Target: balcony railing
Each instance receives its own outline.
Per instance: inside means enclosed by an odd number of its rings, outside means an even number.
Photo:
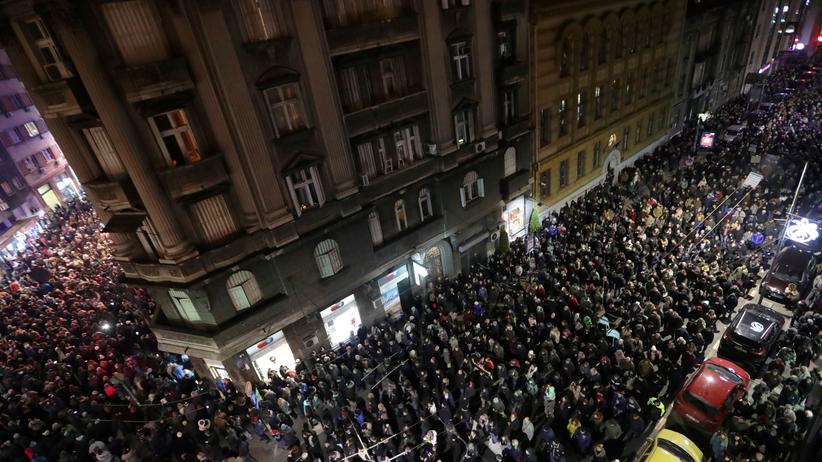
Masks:
[[[181,58],[177,58],[140,66],[119,68],[115,70],[116,77],[130,102],[144,101],[150,99],[169,94],[192,89],[194,85],[185,60]]]
[[[345,115],[345,123],[350,136],[354,136],[374,130],[385,125],[386,123],[406,119],[427,112],[428,108],[427,93],[424,89],[402,97],[391,100]]]
[[[168,169],[159,173],[160,180],[173,198],[177,198],[197,193],[214,187],[228,181],[228,175],[224,164],[222,155],[213,155],[204,158],[198,162]]]
[[[86,183],[84,186],[97,200],[99,204],[113,211],[128,209],[139,209],[140,200],[132,184],[127,180],[121,181],[103,181]]]
[[[328,29],[326,33],[330,54],[334,56],[370,48],[383,46],[415,40],[419,37],[417,16],[413,13],[402,16],[386,19],[381,22],[358,24],[342,28]]]
[[[43,118],[60,117],[66,117],[82,113],[82,106],[86,105],[83,97],[81,93],[83,90],[77,86],[77,79],[68,79],[49,83],[32,88],[32,93],[35,104],[41,111]]]

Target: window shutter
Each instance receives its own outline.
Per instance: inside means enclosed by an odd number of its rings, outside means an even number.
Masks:
[[[465,187],[460,187],[459,190],[460,194],[460,198],[461,206],[464,207],[466,206],[466,200]]]
[[[168,58],[169,50],[167,39],[161,25],[161,19],[153,3],[147,0],[131,0],[126,1],[103,3],[102,8],[103,14],[110,31],[124,61],[127,66],[134,66],[161,61]]]
[[[477,181],[479,198],[480,197],[485,197],[484,184],[484,179],[480,177]]]

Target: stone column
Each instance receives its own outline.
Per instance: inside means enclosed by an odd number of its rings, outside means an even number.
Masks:
[[[196,251],[183,234],[174,214],[171,203],[160,184],[148,161],[147,149],[134,128],[127,112],[126,104],[114,89],[106,70],[95,52],[96,47],[88,33],[80,24],[69,24],[70,18],[62,18],[55,16],[55,31],[81,79],[106,129],[117,152],[143,203],[162,244],[163,258],[170,261],[181,261],[196,255]]]
[[[477,131],[481,130],[482,137],[488,137],[494,135],[497,131],[494,90],[494,71],[493,60],[495,55],[493,26],[491,18],[491,5],[489,0],[475,0],[473,7],[475,11],[475,29],[474,42],[475,46],[474,61],[477,68],[476,76],[479,92],[479,101]]]
[[[450,59],[446,55],[447,46],[442,31],[441,18],[442,14],[440,2],[432,1],[421,1],[420,41],[422,58],[422,66],[427,89],[429,105],[429,113],[431,128],[431,142],[437,145],[439,153],[442,154],[455,149],[449,85],[451,81],[446,66]]]

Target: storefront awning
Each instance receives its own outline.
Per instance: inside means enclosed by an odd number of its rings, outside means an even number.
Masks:
[[[145,214],[141,212],[131,212],[127,213],[114,213],[111,217],[104,225],[103,232],[108,233],[127,233],[136,231],[143,223],[145,219]]]

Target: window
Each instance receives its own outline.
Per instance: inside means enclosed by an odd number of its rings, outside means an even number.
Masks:
[[[628,139],[630,135],[630,128],[626,126],[623,130],[622,146],[621,148],[624,153],[628,150]]]
[[[569,183],[569,159],[565,159],[560,162],[559,181],[559,187],[561,188],[566,187]]]
[[[579,69],[583,71],[588,69],[589,65],[590,57],[590,38],[588,33],[584,33],[582,37],[582,41],[580,49],[580,56]]]
[[[415,158],[422,158],[422,151],[419,133],[418,126],[414,124],[395,131],[393,135],[398,164],[397,166],[401,168],[407,163],[413,162]]]
[[[470,6],[470,0],[441,0],[442,8],[444,9],[455,8],[461,6]]]
[[[640,120],[641,121],[637,121],[636,125],[635,134],[635,144],[639,144],[641,140],[642,132],[642,121]]]
[[[512,146],[509,146],[504,153],[504,176],[508,177],[516,173],[517,169],[516,149]]]
[[[383,235],[379,216],[377,210],[371,210],[368,216],[368,223],[372,241],[372,245],[380,245],[383,241]]]
[[[190,207],[191,219],[197,227],[202,241],[208,243],[216,243],[224,240],[237,232],[237,226],[223,194],[217,194],[193,203]]]
[[[32,45],[40,65],[48,80],[53,81],[57,81],[71,77],[72,75],[62,58],[48,30],[43,22],[39,17],[25,22],[23,26],[24,31]]]
[[[497,31],[497,54],[499,59],[506,62],[512,59],[514,55],[514,40],[513,31],[508,30]]]
[[[0,181],[0,187],[7,195],[11,195],[14,191],[13,187],[6,181],[2,181],[1,183]]]
[[[238,15],[243,41],[247,43],[260,42],[286,36],[286,14],[282,0],[235,0],[235,10]]]
[[[404,95],[408,93],[405,67],[405,61],[403,56],[397,56],[389,58],[381,59],[379,63],[383,94],[383,100],[390,100]]]
[[[600,119],[603,114],[603,104],[602,87],[598,85],[594,87],[594,94],[595,102],[594,100],[595,105],[594,110],[595,108],[595,119]]]
[[[586,173],[586,155],[585,151],[579,151],[577,157],[577,179],[584,177]]]
[[[102,169],[109,178],[118,178],[125,175],[125,170],[103,126],[84,128],[82,132],[89,146],[95,155]]]
[[[154,6],[153,1],[145,0],[130,0],[126,1],[107,2],[100,5],[103,15],[117,47],[124,62],[127,66],[136,66],[161,61],[167,59],[169,55],[169,48],[160,17]]]
[[[599,42],[597,50],[597,61],[599,65],[607,63],[608,45],[608,41],[607,32],[604,27],[600,34]]]
[[[433,217],[433,212],[431,199],[430,192],[427,188],[424,188],[419,191],[418,203],[420,211],[420,218],[422,222],[429,218]]]
[[[666,117],[665,110],[661,110],[659,114],[659,120],[658,129],[663,129],[665,126],[665,119]]]
[[[471,51],[468,42],[463,41],[450,44],[453,65],[454,79],[460,81],[470,79],[472,75],[471,70]]]
[[[631,105],[633,98],[633,83],[634,77],[632,74],[628,74],[626,81],[625,92],[625,105]]]
[[[373,152],[373,141],[366,141],[368,142],[361,143],[356,146],[356,150],[358,155],[358,159],[360,175],[362,175],[370,179],[377,176],[377,164],[376,164]],[[382,144],[383,142],[381,137],[377,141]]]
[[[320,206],[324,203],[324,195],[319,180],[319,176],[315,166],[309,167],[297,170],[286,176],[286,180],[296,212],[299,216],[304,210]]]
[[[620,33],[620,29],[617,27],[612,30],[612,34],[611,45],[614,49],[614,56],[617,58],[623,58],[623,46],[622,41],[623,37]]]
[[[651,136],[653,132],[654,115],[650,114],[648,118],[647,127],[647,137],[651,137]]]
[[[31,156],[25,158],[18,162],[18,166],[20,170],[23,175],[27,175],[34,171],[37,167]]]
[[[561,99],[559,106],[559,132],[560,136],[567,135],[568,131],[567,120],[567,99]]]
[[[597,141],[594,145],[593,152],[593,167],[596,168],[600,166],[601,164],[601,141]]]
[[[18,135],[17,127],[1,132],[0,133],[0,137],[4,146],[12,146],[17,144],[22,141],[19,134]]]
[[[15,189],[19,190],[24,189],[25,185],[22,179],[18,177],[14,177],[12,180],[12,185]]]
[[[540,190],[540,197],[544,199],[550,196],[551,192],[551,169],[540,172],[540,180],[539,184]]]
[[[484,184],[484,179],[478,177],[477,173],[474,170],[465,175],[462,186],[460,189],[460,194],[461,204],[464,208],[468,204],[480,198],[485,197]]]
[[[543,107],[540,111],[540,148],[550,144],[551,138],[551,118],[550,120],[551,109],[548,107]]]
[[[200,161],[201,156],[184,109],[177,109],[149,117],[150,124],[168,165],[172,167]]]
[[[586,124],[586,120],[587,116],[586,111],[586,96],[584,91],[577,94],[577,112],[576,116],[577,122],[577,127],[584,127]]]
[[[55,161],[59,153],[59,149],[56,145],[54,146],[48,147],[42,151],[43,159],[47,162]]]
[[[405,204],[404,200],[397,200],[394,205],[395,216],[397,228],[399,232],[400,232],[408,228],[408,224],[406,211]]]
[[[315,259],[321,278],[328,278],[338,273],[343,268],[343,264],[337,242],[331,239],[327,239],[322,241],[315,247],[314,254]]]
[[[263,92],[269,112],[276,137],[281,137],[299,130],[306,127],[306,122],[303,107],[301,101],[298,83],[294,82],[266,89]]]
[[[617,111],[619,105],[620,95],[620,84],[619,79],[612,79],[610,86],[611,106],[610,110],[613,112]]]
[[[169,289],[168,293],[179,316],[184,320],[190,322],[201,322],[202,319],[188,294],[184,291],[173,289]]]
[[[560,58],[560,64],[559,69],[560,73],[560,77],[564,77],[569,75],[570,71],[571,62],[572,56],[572,46],[571,42],[568,38],[564,38],[561,43]]]
[[[474,113],[473,108],[466,108],[456,112],[454,116],[455,134],[457,147],[474,141]]]
[[[238,310],[246,309],[254,305],[262,299],[262,293],[255,277],[250,271],[238,271],[229,276],[226,283],[226,289],[234,307]]]
[[[517,118],[517,87],[506,87],[503,93],[503,121],[505,125],[511,125]]]
[[[373,105],[374,101],[371,83],[371,76],[367,67],[363,65],[353,66],[340,69],[340,87],[343,105],[346,112],[352,112]]]
[[[23,128],[25,131],[26,135],[30,138],[36,136],[40,134],[40,132],[37,126],[34,121],[30,121],[23,124]]]

